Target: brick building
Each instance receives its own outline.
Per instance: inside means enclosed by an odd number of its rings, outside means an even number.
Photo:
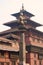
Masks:
[[[8,30],[0,33],[0,37],[1,37],[7,40],[4,43],[8,44],[8,48],[5,46],[5,48],[3,49],[3,46],[2,49],[0,49],[0,52],[4,53],[2,51],[4,51],[6,54],[5,54],[6,57],[5,57],[5,60],[3,60],[2,62],[6,61],[5,63],[6,64],[6,62],[8,62],[7,64],[9,64],[10,63],[10,65],[12,65],[13,64],[14,65],[16,63],[14,62],[16,59],[19,59],[19,52],[20,52],[20,47],[19,46],[20,41],[23,39],[21,38],[21,33],[23,33],[24,32],[25,35],[25,45],[26,45],[26,58],[25,58],[26,59],[26,63],[28,63],[29,65],[43,65],[43,32],[40,32],[40,31],[36,30],[36,27],[41,26],[41,24],[37,23],[35,21],[33,21],[31,19],[32,16],[35,16],[34,15],[26,11],[26,10],[24,10],[24,8],[22,7],[22,10],[20,10],[20,12],[16,13],[15,14],[12,14],[12,16],[15,16],[17,20],[11,21],[10,22],[3,24],[7,26],[10,26],[12,28]],[[10,46],[9,45],[12,44],[12,47],[10,48]],[[12,58],[10,58],[10,54]],[[2,43],[4,40],[2,40]],[[8,57],[8,59],[6,59]],[[0,60],[1,63],[1,60]],[[7,56],[7,55],[9,55]],[[7,61],[7,60],[9,60]],[[21,40],[20,40],[21,39]],[[22,51],[22,50],[21,50]],[[12,54],[12,55],[11,54]],[[21,54],[22,55],[22,54]],[[9,57],[8,56],[9,56]],[[21,58],[21,57],[20,57]],[[2,59],[2,58],[1,59]],[[3,64],[3,63],[2,64]]]
[[[18,61],[18,56],[19,52],[18,54],[19,48],[19,46],[17,41],[16,41],[16,45],[14,41],[6,39],[7,38],[1,37],[0,38],[0,65],[13,65],[11,64],[15,65],[16,64],[16,60],[18,63],[17,59]],[[17,40],[20,38],[15,35],[16,38],[15,37],[15,41],[17,38]]]

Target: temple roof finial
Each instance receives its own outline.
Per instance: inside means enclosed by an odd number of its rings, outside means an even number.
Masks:
[[[24,10],[24,4],[22,2],[22,10]]]

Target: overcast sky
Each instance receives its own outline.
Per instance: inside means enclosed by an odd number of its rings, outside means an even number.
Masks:
[[[14,19],[16,18],[10,15],[17,12],[19,12],[22,6],[22,2],[24,5],[24,9],[35,15],[36,16],[31,18],[31,19],[41,24],[43,24],[43,0],[0,0],[0,32],[8,29],[9,27],[4,26],[1,24],[12,21],[12,20],[16,20]],[[43,26],[39,27],[36,29],[43,31]]]

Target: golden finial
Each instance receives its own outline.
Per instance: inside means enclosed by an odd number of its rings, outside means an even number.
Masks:
[[[24,10],[24,4],[22,2],[22,10]]]

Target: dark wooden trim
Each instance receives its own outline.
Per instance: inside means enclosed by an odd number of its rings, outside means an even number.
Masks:
[[[41,54],[43,54],[43,48],[35,46],[29,45],[30,46],[26,46],[26,50],[29,52],[35,52]]]

